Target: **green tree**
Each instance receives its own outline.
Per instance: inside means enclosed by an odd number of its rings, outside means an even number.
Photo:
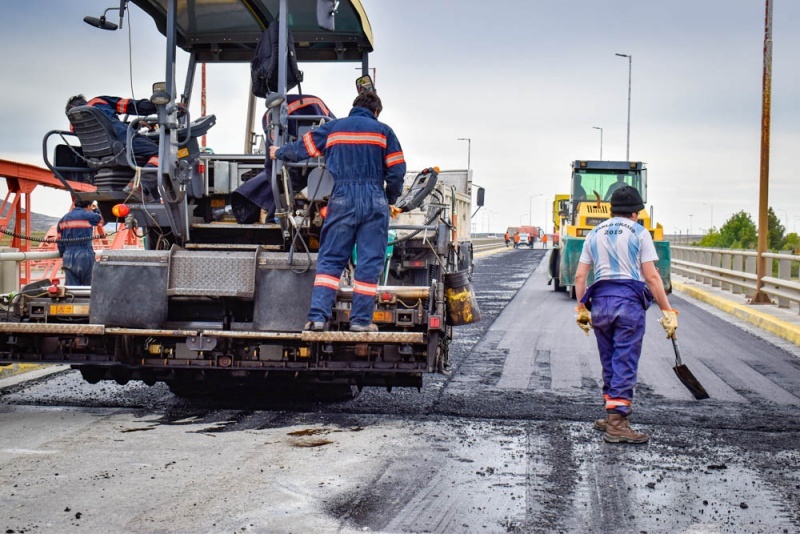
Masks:
[[[779,250],[783,247],[785,239],[785,227],[780,222],[772,207],[769,207],[768,214],[768,248],[772,250]]]
[[[792,251],[800,249],[800,236],[794,232],[790,232],[785,236],[784,243],[782,249]]]
[[[717,229],[712,227],[701,239],[697,244],[701,247],[718,248],[722,246],[720,244],[721,240],[721,234]]]
[[[750,215],[743,210],[730,217],[720,229],[720,237],[718,246],[724,248],[753,248],[757,243],[757,228]]]

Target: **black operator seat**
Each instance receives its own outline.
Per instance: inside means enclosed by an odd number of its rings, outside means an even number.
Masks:
[[[98,170],[93,181],[98,190],[121,190],[129,183],[135,172],[127,163],[125,144],[117,139],[113,125],[109,118],[101,111],[91,106],[76,106],[66,113],[73,131],[80,141],[83,157],[88,167]],[[145,165],[146,157],[144,161],[137,161],[138,164]]]

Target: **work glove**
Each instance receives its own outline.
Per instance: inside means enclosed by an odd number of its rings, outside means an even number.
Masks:
[[[403,212],[402,208],[399,208],[393,205],[389,205],[390,211],[390,215],[392,219],[396,219],[399,214]]]
[[[667,334],[667,338],[671,338],[673,337],[678,326],[678,318],[677,320],[678,311],[673,309],[665,310],[662,309],[663,317],[659,321],[662,326]]]
[[[588,336],[592,328],[591,313],[585,306],[581,304],[581,305],[575,309],[578,313],[576,320],[578,327],[582,329],[586,334]]]

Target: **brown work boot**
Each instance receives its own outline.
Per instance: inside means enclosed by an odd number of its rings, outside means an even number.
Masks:
[[[608,422],[607,418],[602,418],[604,419],[597,419],[594,423],[594,429],[600,431],[605,432],[607,428]]]
[[[606,430],[604,436],[604,441],[612,443],[644,443],[648,441],[650,437],[646,434],[637,432],[631,429],[627,418],[619,414],[609,412],[608,417]]]

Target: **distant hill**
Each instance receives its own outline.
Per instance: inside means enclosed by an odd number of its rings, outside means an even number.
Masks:
[[[31,212],[31,232],[47,232],[53,224],[57,224],[60,218],[50,216],[33,212]],[[5,206],[0,215],[0,217],[5,217],[6,208]],[[14,218],[12,218],[9,224],[9,228],[13,228],[14,222]]]

